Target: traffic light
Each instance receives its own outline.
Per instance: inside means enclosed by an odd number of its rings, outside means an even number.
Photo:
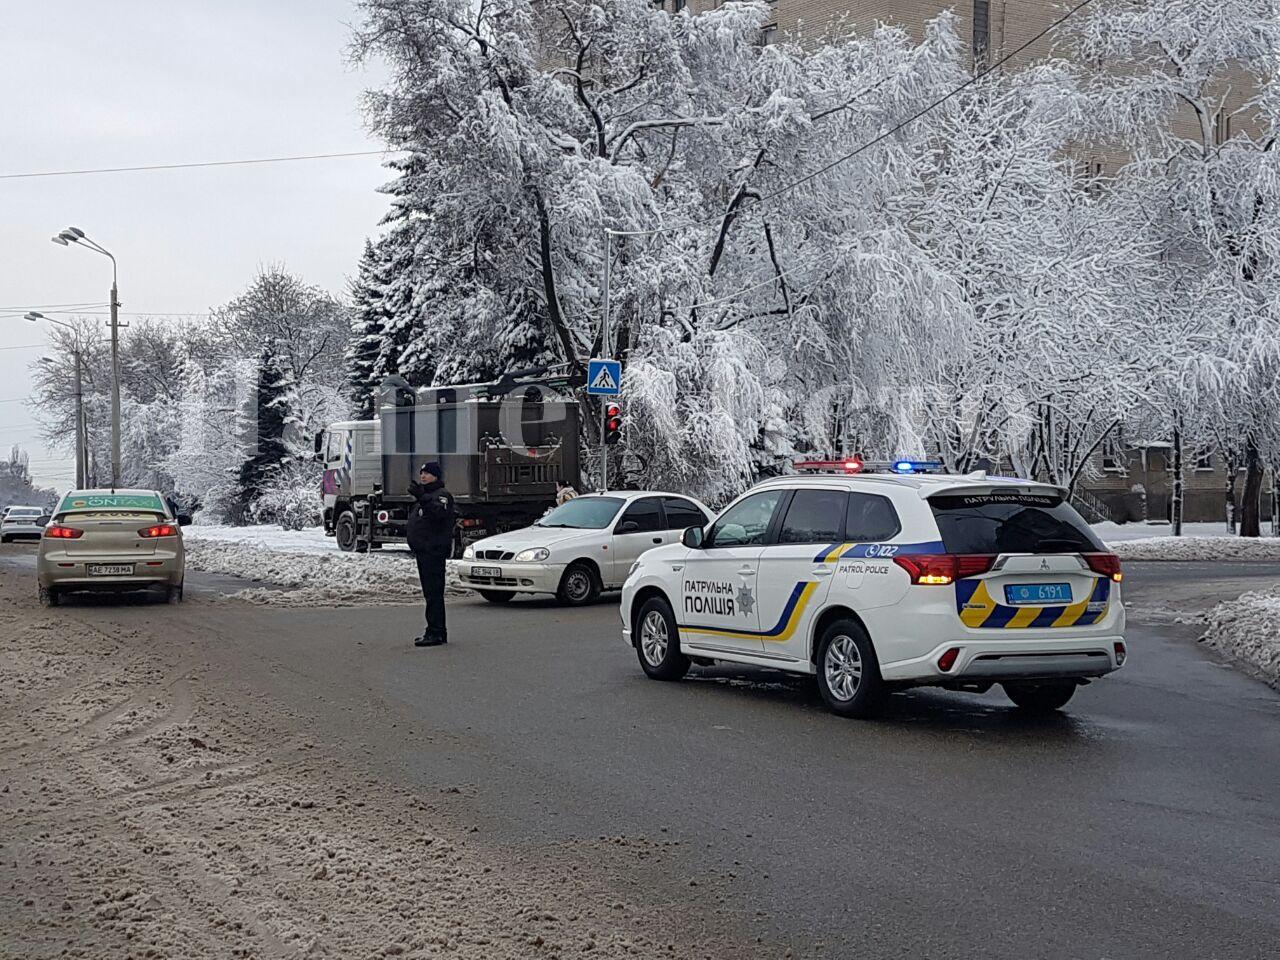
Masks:
[[[605,411],[605,420],[604,441],[605,445],[613,445],[620,442],[623,423],[621,406],[616,403],[607,403]]]

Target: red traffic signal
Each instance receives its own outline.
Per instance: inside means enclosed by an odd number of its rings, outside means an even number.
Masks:
[[[605,410],[604,444],[609,445],[620,443],[623,424],[622,411],[620,405],[613,403],[608,403]]]

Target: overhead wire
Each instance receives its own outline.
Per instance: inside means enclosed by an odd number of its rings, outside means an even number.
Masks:
[[[233,160],[207,161],[77,169],[0,174],[0,180],[27,179],[111,173],[134,172],[250,165],[368,156],[385,155],[398,150],[388,149],[274,157]]]
[[[741,213],[753,209],[823,175],[838,166],[854,158],[876,146],[977,83],[1031,47],[1095,0],[1082,0],[1078,4],[992,65],[976,73],[966,81],[863,144],[817,169],[773,191],[754,198],[749,206],[744,204]],[[611,236],[626,237],[648,237],[723,221],[729,212],[721,212],[707,217],[678,224],[653,228],[646,230],[622,231],[605,228]]]

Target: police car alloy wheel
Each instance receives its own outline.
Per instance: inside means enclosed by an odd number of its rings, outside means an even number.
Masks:
[[[817,659],[817,676],[819,688],[825,702],[832,711],[843,716],[866,717],[874,715],[881,704],[883,689],[878,662],[872,645],[861,625],[851,620],[838,620],[826,628],[820,642]]]
[[[1054,711],[1065,705],[1072,697],[1077,687],[1074,680],[1050,680],[1037,682],[1007,682],[1003,684],[1004,692],[1016,706],[1030,712],[1045,713]]]
[[[650,678],[660,680],[678,680],[686,674],[690,665],[689,659],[680,652],[677,629],[673,613],[665,600],[655,597],[643,604],[636,618],[635,643],[638,657],[643,670]]]
[[[558,593],[562,602],[572,605],[580,605],[596,600],[601,590],[598,578],[592,569],[584,563],[579,562],[570,565],[563,576]]]

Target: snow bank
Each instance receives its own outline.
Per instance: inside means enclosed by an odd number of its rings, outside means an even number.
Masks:
[[[343,605],[421,602],[421,593],[415,565],[407,551],[363,554],[342,553],[328,540],[326,553],[305,546],[286,546],[272,531],[259,528],[231,528],[251,532],[241,540],[225,536],[187,538],[187,564],[191,569],[227,575],[270,585],[266,588],[244,590],[233,595],[235,599],[258,603],[285,605]]]
[[[1124,541],[1166,537],[1172,534],[1172,526],[1168,523],[1129,523],[1121,524],[1108,521],[1091,524],[1092,529],[1105,543],[1112,544]],[[1196,522],[1183,524],[1183,536],[1206,537],[1225,537],[1229,535],[1226,522]]]
[[[1251,672],[1259,676],[1274,687],[1280,688],[1280,586],[1267,591],[1246,593],[1237,599],[1218,604],[1207,616],[1207,631],[1199,640],[1242,664]]]
[[[1108,546],[1123,560],[1208,561],[1280,561],[1280,538],[1248,538],[1221,536],[1160,536],[1140,540],[1108,541]]]

